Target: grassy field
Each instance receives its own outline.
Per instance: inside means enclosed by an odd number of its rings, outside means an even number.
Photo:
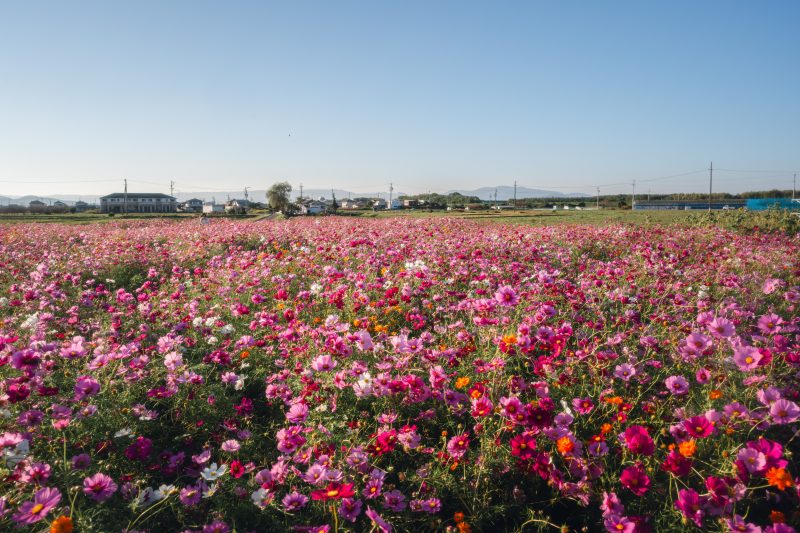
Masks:
[[[538,226],[568,224],[578,224],[601,225],[620,223],[631,223],[640,225],[659,224],[679,224],[684,223],[688,220],[689,212],[683,211],[637,211],[609,209],[605,210],[555,210],[542,210],[498,211],[446,212],[407,211],[367,213],[360,216],[374,218],[395,217],[399,218],[410,217],[440,217],[444,216],[459,219],[491,222],[510,223],[517,223]]]
[[[700,223],[713,223],[733,229],[748,229],[782,230],[792,234],[796,233],[800,227],[800,217],[772,212],[717,211],[708,216],[706,210],[681,211],[677,210],[649,211],[637,211],[614,209],[592,210],[575,210],[463,211],[427,211],[423,210],[403,211],[339,211],[338,216],[350,218],[373,219],[393,218],[398,219],[445,218],[459,220],[470,220],[478,222],[518,224],[534,226],[582,225],[601,226],[620,223],[640,226],[661,225],[691,226]],[[152,218],[179,220],[198,218],[197,214],[176,213],[163,215],[141,215],[135,214],[110,216],[97,214],[0,214],[0,224],[31,223],[54,223],[74,225],[99,224],[117,220],[138,220]],[[282,215],[268,215],[259,213],[250,215],[228,215],[224,217],[257,222],[264,219],[282,218]]]

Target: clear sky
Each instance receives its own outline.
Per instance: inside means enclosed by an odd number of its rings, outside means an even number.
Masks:
[[[360,192],[385,190],[391,180],[398,191],[417,192],[513,184],[571,192],[628,192],[633,179],[641,192],[706,191],[708,162],[721,169],[714,174],[715,190],[791,189],[792,173],[800,169],[800,1],[522,1],[518,2],[260,1],[0,1],[0,195],[103,194],[121,189],[124,176],[131,180],[130,191],[167,191],[172,179],[182,191],[267,187],[275,181]],[[694,171],[698,173],[674,178],[652,179]]]

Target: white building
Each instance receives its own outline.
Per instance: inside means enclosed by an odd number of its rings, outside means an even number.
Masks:
[[[115,193],[101,197],[101,213],[173,213],[177,212],[177,201],[175,197],[159,193]]]
[[[213,202],[205,202],[202,207],[202,212],[207,214],[220,213],[225,213],[225,206],[220,204],[216,204]]]

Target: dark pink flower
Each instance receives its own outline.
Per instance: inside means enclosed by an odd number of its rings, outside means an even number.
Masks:
[[[684,421],[683,425],[686,430],[692,437],[699,438],[704,438],[709,436],[714,432],[714,427],[705,416],[696,416]]]
[[[651,481],[641,466],[636,465],[625,468],[620,476],[620,481],[623,486],[638,496],[643,496],[648,491]]]
[[[633,453],[648,456],[652,455],[654,452],[654,443],[647,430],[645,427],[638,425],[632,425],[625,430],[623,437],[626,447]]]
[[[93,476],[85,478],[83,485],[83,492],[89,497],[97,502],[101,502],[106,500],[112,496],[118,487],[111,477],[101,473],[98,473]]]

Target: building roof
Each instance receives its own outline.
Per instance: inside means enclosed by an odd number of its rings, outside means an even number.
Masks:
[[[162,198],[169,199],[175,201],[175,197],[160,193],[127,193],[127,199],[154,198]],[[126,193],[112,193],[112,194],[101,197],[101,200],[105,199],[116,198],[124,198],[126,195]]]

